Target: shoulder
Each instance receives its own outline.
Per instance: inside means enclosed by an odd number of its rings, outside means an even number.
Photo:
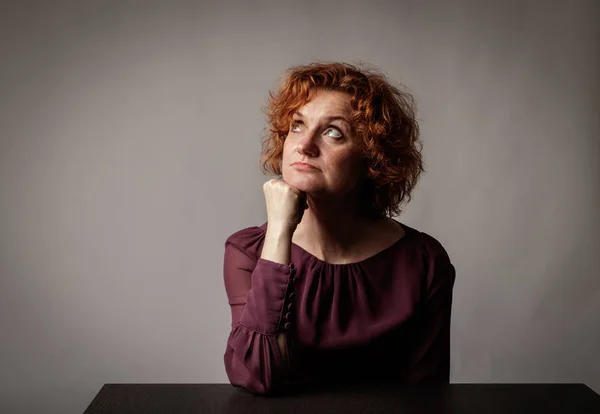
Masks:
[[[265,223],[260,226],[252,226],[239,230],[228,236],[225,242],[225,250],[234,249],[240,251],[252,259],[256,259],[260,256],[266,232],[266,227],[267,223]]]
[[[428,287],[433,283],[437,282],[453,284],[455,277],[455,270],[447,250],[437,238],[425,232],[404,225],[407,232],[407,236],[412,237],[412,244],[414,247],[414,252],[420,260],[422,266],[423,274],[427,280]]]
[[[438,239],[427,233],[402,223],[405,231],[405,235],[411,242],[414,247],[424,258],[431,259],[435,258],[442,259],[450,259],[447,251]]]
[[[427,258],[431,260],[435,260],[450,261],[449,255],[446,249],[438,239],[429,234],[424,232],[420,232],[420,238],[421,246],[423,253]]]

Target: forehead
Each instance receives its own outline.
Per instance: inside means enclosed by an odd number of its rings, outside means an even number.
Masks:
[[[317,89],[313,94],[309,102],[302,106],[298,111],[305,115],[310,113],[317,115],[321,113],[334,114],[348,114],[352,109],[350,103],[351,96],[345,92],[321,89]]]

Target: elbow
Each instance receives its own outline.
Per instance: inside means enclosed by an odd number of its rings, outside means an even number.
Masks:
[[[250,367],[235,358],[237,357],[228,348],[228,351],[225,355],[225,370],[231,385],[245,390],[256,395],[268,395],[274,393],[274,383],[271,375],[269,375],[265,372],[259,366],[255,367]]]
[[[268,385],[261,382],[252,380],[248,381],[240,381],[239,378],[233,377],[229,377],[229,380],[232,386],[242,389],[252,394],[260,396],[266,396],[272,394],[272,389]]]

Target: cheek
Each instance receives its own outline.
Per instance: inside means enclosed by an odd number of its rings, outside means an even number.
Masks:
[[[342,175],[347,175],[352,173],[356,167],[357,163],[353,155],[346,152],[342,152],[337,154],[330,154],[328,165],[334,166],[335,173]]]
[[[284,172],[283,171],[288,169],[287,165],[288,166],[292,160],[293,149],[291,143],[286,139],[284,142],[281,158],[281,164],[280,162],[282,174]]]
[[[337,157],[331,159],[330,164],[337,166],[333,170],[335,177],[336,181],[342,181],[349,184],[353,185],[357,181],[361,174],[361,167],[360,160],[352,155],[350,156],[346,155]]]
[[[292,146],[291,140],[289,140],[286,136],[286,138],[283,145],[283,152],[282,156],[285,158],[286,157],[288,157],[291,152]]]

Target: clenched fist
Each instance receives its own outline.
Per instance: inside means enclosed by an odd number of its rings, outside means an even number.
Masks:
[[[264,183],[263,188],[266,205],[268,223],[269,227],[293,233],[300,222],[305,209],[308,208],[305,193],[291,186],[284,181],[279,179],[272,179]]]

